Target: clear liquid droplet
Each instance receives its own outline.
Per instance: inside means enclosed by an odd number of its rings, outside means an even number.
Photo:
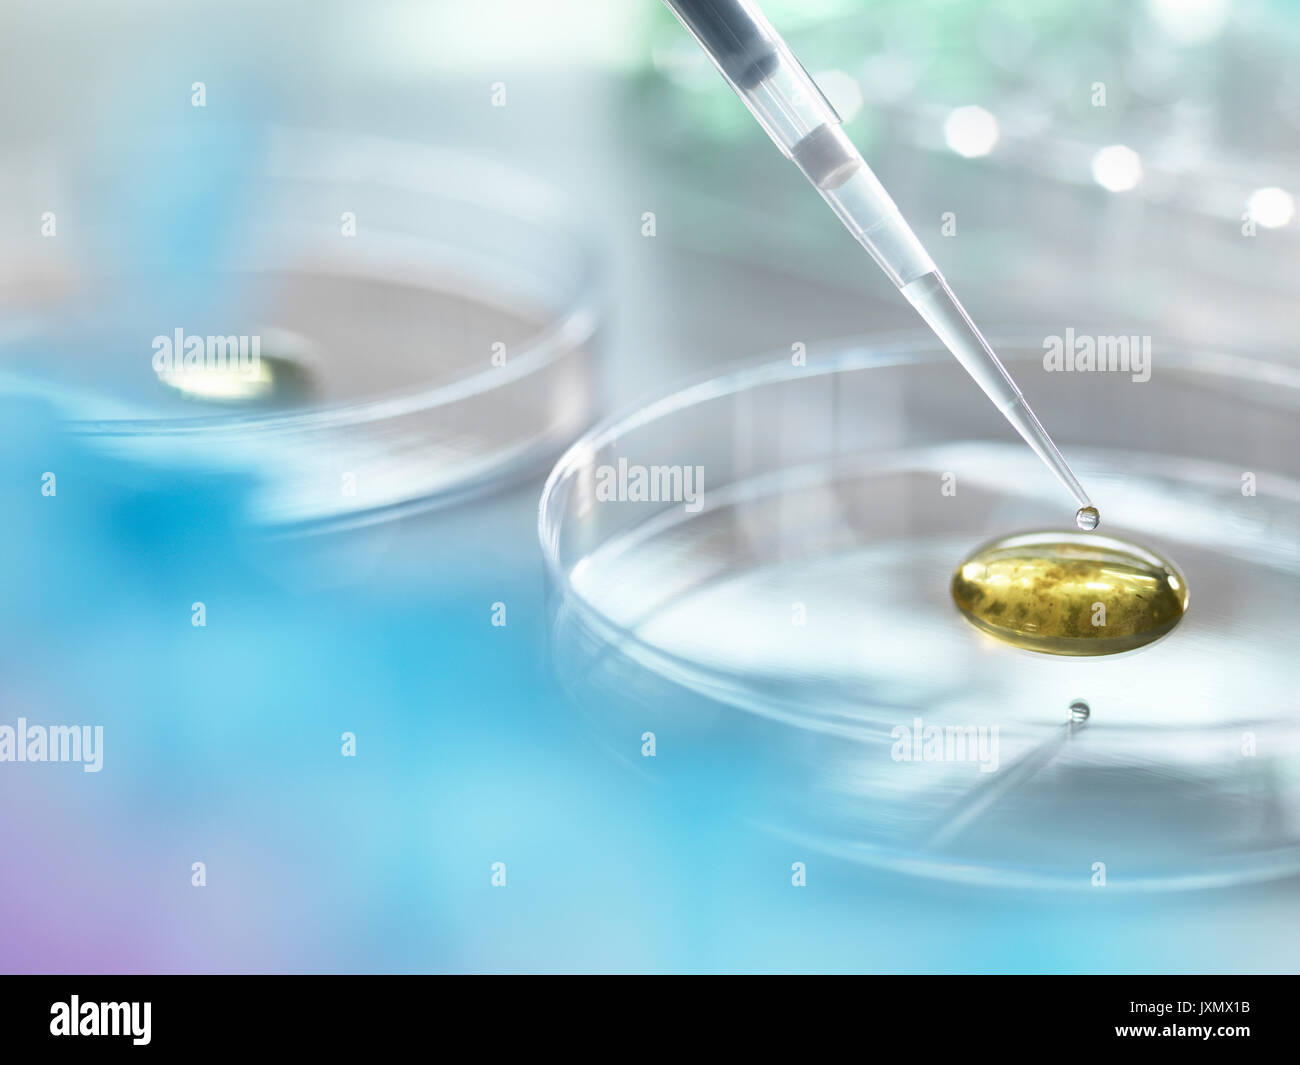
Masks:
[[[1078,509],[1076,513],[1076,522],[1079,529],[1086,531],[1090,531],[1096,529],[1100,522],[1100,515],[1098,509],[1092,506],[1086,506]]]
[[[1090,707],[1088,703],[1082,699],[1078,699],[1070,704],[1070,720],[1074,723],[1081,723],[1087,720],[1090,716]]]

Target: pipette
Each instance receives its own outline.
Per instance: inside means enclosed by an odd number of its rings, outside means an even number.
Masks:
[[[838,114],[752,0],[665,0],[786,157],[795,162],[851,233],[860,242],[995,405],[1077,501],[1077,524],[1084,529],[1096,528],[1100,518],[1087,495],[995,353],[970,318],[878,179],[842,130]]]

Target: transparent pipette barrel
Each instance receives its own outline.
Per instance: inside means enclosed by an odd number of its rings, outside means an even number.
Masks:
[[[1092,506],[1088,496],[1012,379],[939,272],[935,270],[902,286],[903,294],[1009,422],[1070,493],[1080,509]]]
[[[1021,393],[957,299],[893,201],[842,130],[840,117],[752,0],[665,0],[783,153],[799,166],[849,231],[870,254],[1018,432],[1059,479],[1081,507],[1091,506],[1088,497]]]
[[[935,265],[904,220],[896,205],[841,129],[840,117],[755,4],[748,0],[664,0],[712,58],[716,66],[785,156],[797,164],[848,228],[899,287],[935,270]]]

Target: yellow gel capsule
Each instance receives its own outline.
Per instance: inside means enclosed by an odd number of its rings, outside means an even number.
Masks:
[[[302,401],[310,391],[311,379],[305,368],[292,361],[272,356],[262,356],[247,368],[213,369],[198,368],[158,371],[159,380],[188,399],[225,404],[255,404],[280,406]]]
[[[277,326],[263,325],[254,335],[188,336],[178,328],[174,338],[155,337],[153,369],[162,384],[186,399],[217,405],[275,407],[297,406],[308,402],[317,391],[316,367],[320,365],[314,344],[305,336]],[[169,347],[160,346],[163,341],[172,341]],[[199,348],[190,350],[197,340]]]
[[[952,579],[951,594],[962,614],[976,627],[1018,648],[1059,655],[1092,656],[1122,652],[1150,643],[1169,632],[1184,615],[1189,601],[1186,580],[1170,562],[1135,544],[1093,533],[1044,531],[1014,535],[982,545],[960,564]]]

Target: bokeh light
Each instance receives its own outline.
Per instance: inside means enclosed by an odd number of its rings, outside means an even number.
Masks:
[[[1142,178],[1142,166],[1140,157],[1136,151],[1124,145],[1110,145],[1098,151],[1092,160],[1092,173],[1095,181],[1108,191],[1121,192],[1133,189]]]
[[[1293,219],[1295,212],[1294,197],[1287,191],[1277,187],[1266,187],[1255,190],[1248,200],[1247,210],[1249,215],[1257,224],[1266,228],[1279,228],[1285,226]]]
[[[1222,31],[1231,13],[1231,0],[1148,0],[1147,8],[1154,22],[1167,37],[1178,44],[1187,45],[1201,44],[1218,36]]]
[[[858,81],[851,75],[841,70],[832,69],[815,74],[814,79],[818,86],[844,122],[849,122],[860,112],[863,104],[863,93]]]
[[[950,113],[944,125],[945,142],[954,152],[967,158],[981,157],[989,154],[997,143],[999,132],[996,117],[983,108],[976,105],[958,107]]]

